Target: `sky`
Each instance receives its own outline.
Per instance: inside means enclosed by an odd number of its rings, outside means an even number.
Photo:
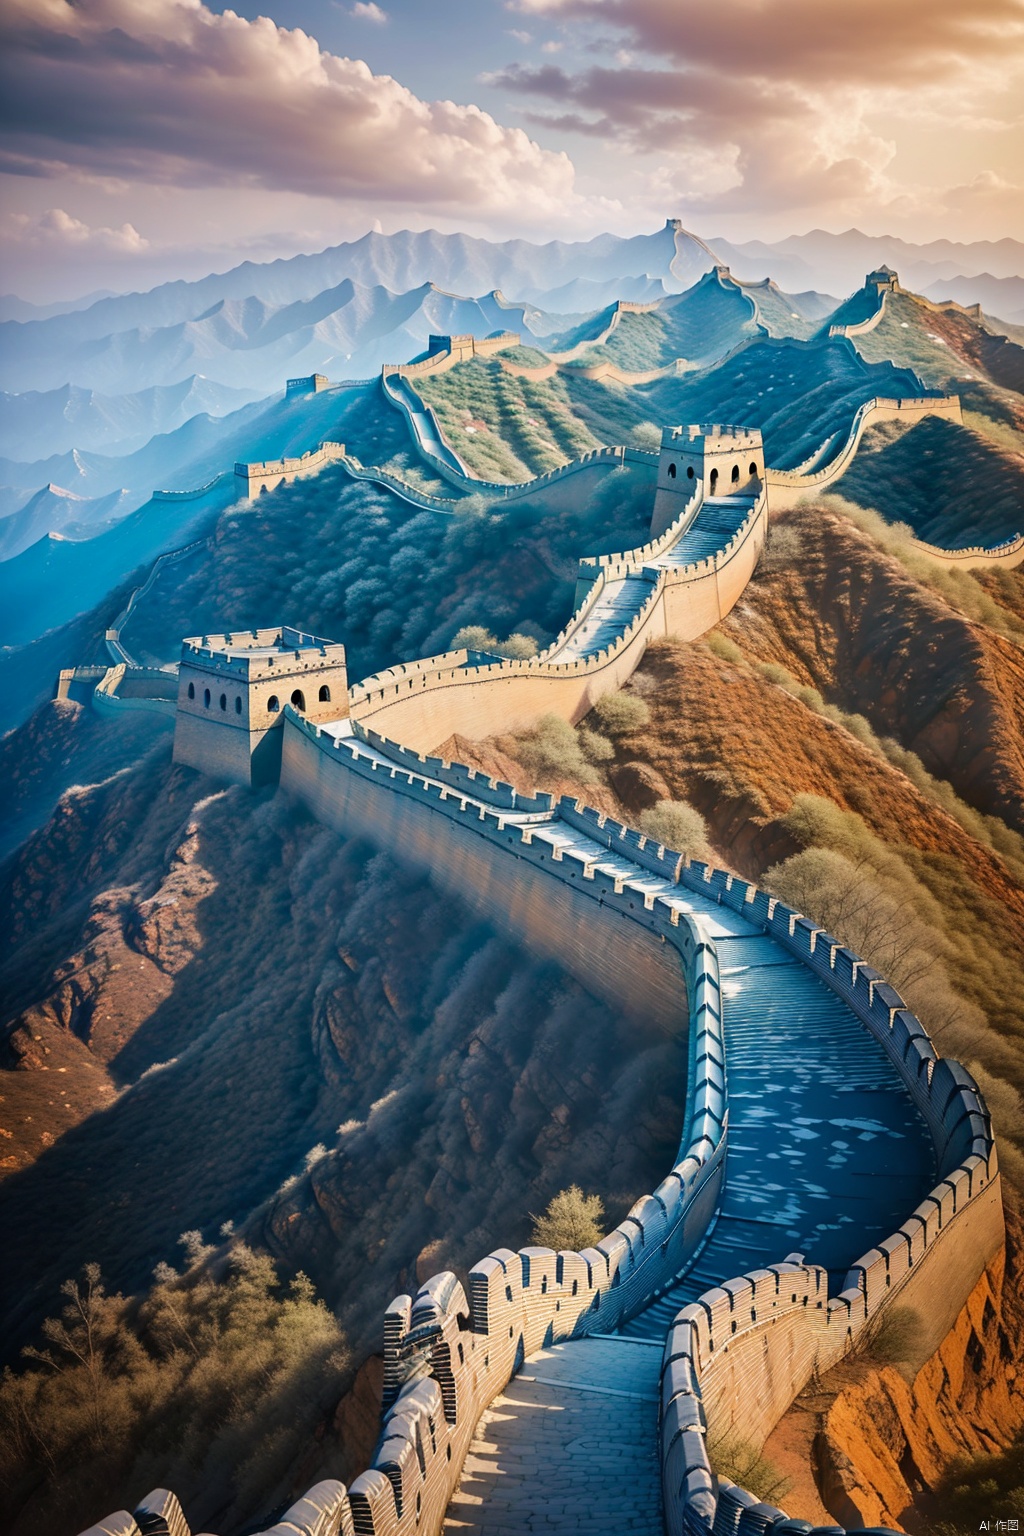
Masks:
[[[235,0],[0,0],[0,290],[40,302],[103,289],[122,291],[322,247],[373,229],[458,229],[492,238],[575,239],[655,230],[673,216],[706,238],[775,240],[815,228],[897,235],[910,241],[1024,239],[1024,0],[462,0]]]

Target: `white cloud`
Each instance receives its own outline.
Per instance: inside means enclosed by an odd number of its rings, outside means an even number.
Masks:
[[[62,248],[83,248],[123,255],[133,255],[148,250],[149,242],[128,222],[118,228],[92,227],[58,207],[46,211],[35,221],[24,215],[15,215],[10,222],[8,238],[20,244],[36,247]]]
[[[389,18],[386,12],[372,0],[367,3],[363,0],[357,0],[352,7],[350,14],[355,18],[372,22],[376,24],[386,24]]]
[[[279,27],[266,17],[249,20],[228,9],[220,15],[196,0],[4,0],[0,21],[0,81],[8,126],[0,143],[0,168],[36,178],[83,174],[192,187],[227,186],[288,190],[332,198],[374,200],[464,215],[502,214],[514,207],[526,223],[562,220],[583,205],[573,191],[574,171],[567,154],[543,149],[521,129],[505,127],[476,105],[423,100],[390,76],[374,74],[365,62],[330,54],[304,31]]]
[[[513,0],[519,12],[558,22],[561,32],[615,62],[572,72],[553,66],[507,68],[492,81],[538,102],[525,121],[600,141],[607,153],[658,165],[650,183],[676,189],[676,204],[685,211],[786,216],[846,222],[911,208],[936,215],[960,206],[993,219],[1002,211],[1015,231],[1024,216],[1017,189],[972,182],[968,170],[991,164],[993,134],[1002,138],[1000,169],[1012,164],[1011,142],[1021,139],[1020,93],[1024,86],[1024,0],[930,0],[926,26],[915,6],[891,6],[891,0],[715,0],[711,5],[667,0]],[[900,153],[912,134],[930,137],[922,152]],[[943,192],[953,162],[966,186]],[[708,171],[717,161],[731,163],[732,173],[718,179]]]

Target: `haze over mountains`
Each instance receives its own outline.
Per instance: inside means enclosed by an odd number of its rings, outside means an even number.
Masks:
[[[234,492],[223,485],[209,504],[151,502],[155,489],[193,490],[229,470],[233,462],[304,453],[329,436],[367,461],[400,466],[407,444],[401,419],[378,399],[379,390],[349,386],[297,402],[282,398],[285,378],[320,371],[335,381],[376,380],[383,362],[404,362],[425,351],[431,334],[518,332],[538,362],[584,347],[577,360],[635,371],[677,365],[693,380],[691,390],[665,382],[629,406],[654,420],[674,418],[716,398],[725,415],[735,386],[771,436],[769,404],[783,387],[800,391],[805,366],[776,377],[777,358],[729,366],[740,375],[703,378],[732,350],[759,337],[827,340],[829,320],[852,318],[836,296],[860,287],[865,271],[887,260],[898,266],[905,286],[983,305],[1011,320],[1024,295],[1024,247],[1014,242],[912,246],[900,241],[817,232],[771,244],[704,241],[671,220],[653,234],[538,244],[426,232],[374,233],[324,251],[160,286],[148,293],[113,295],[37,311],[19,301],[1,308],[0,326],[0,545],[1,644],[23,645],[86,609],[137,566],[183,539]],[[831,393],[823,418],[838,432],[866,391],[897,387],[881,374],[846,377],[849,361],[821,354]],[[607,392],[593,421],[576,400],[570,410],[588,421],[579,445],[555,434],[536,467],[550,467],[585,446],[629,438]],[[925,333],[912,356],[901,339],[881,350],[935,388],[956,358],[939,353]],[[697,286],[720,263],[743,284],[776,279],[753,300],[737,287]],[[816,448],[784,414],[778,439],[803,454]],[[617,319],[620,299],[658,306],[651,314]],[[513,479],[534,461],[511,454]],[[445,427],[459,439],[461,421],[450,413]]]

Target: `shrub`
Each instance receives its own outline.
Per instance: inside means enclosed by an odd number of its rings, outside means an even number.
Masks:
[[[865,1343],[865,1354],[880,1365],[895,1365],[911,1363],[919,1354],[922,1346],[923,1324],[920,1315],[914,1308],[907,1306],[898,1306],[885,1309],[878,1327],[870,1334]]]
[[[633,428],[631,435],[632,445],[641,450],[659,452],[661,443],[661,430],[653,421],[642,421]]]
[[[551,1248],[557,1251],[565,1249],[575,1251],[594,1246],[603,1236],[601,1225],[604,1215],[603,1203],[598,1195],[586,1196],[578,1186],[574,1184],[554,1195],[544,1214],[539,1216],[531,1214],[533,1225],[530,1241],[536,1246]]]
[[[770,523],[767,540],[759,565],[759,572],[771,573],[795,564],[801,555],[803,547],[802,537],[798,528],[789,523],[779,524]]]
[[[589,762],[598,765],[611,761],[615,755],[615,749],[611,741],[606,737],[586,727],[580,727],[576,733],[580,748],[584,756]]]
[[[550,714],[541,718],[534,729],[519,738],[518,758],[539,784],[551,779],[568,778],[583,784],[596,783],[599,777],[597,771],[584,755],[580,738],[575,730],[559,716]]]
[[[795,691],[796,681],[790,672],[781,664],[773,662],[757,663],[757,669],[769,682],[785,688],[789,691]]]
[[[731,638],[720,631],[714,630],[705,637],[708,648],[721,659],[732,664],[740,664],[743,660],[743,654],[738,645]]]
[[[479,625],[470,625],[461,627],[452,638],[450,649],[463,648],[502,656],[509,659],[528,660],[538,653],[538,642],[534,637],[518,632],[513,633],[504,641],[499,641],[486,627]]]
[[[1018,1519],[1024,1504],[1024,1435],[1019,1434],[1006,1450],[994,1455],[980,1455],[968,1460],[959,1460],[945,1473],[935,1490],[935,1513],[942,1514],[943,1520],[934,1527],[937,1536],[972,1536],[978,1529],[982,1511],[990,1529],[994,1531],[1005,1521]]]
[[[650,719],[650,708],[642,698],[621,692],[606,695],[599,699],[591,713],[597,723],[605,733],[613,737],[632,734],[647,724]]]
[[[7,1370],[0,1385],[0,1481],[11,1509],[28,1501],[20,1531],[49,1531],[105,1513],[113,1486],[124,1486],[130,1504],[155,1485],[172,1486],[201,1520],[235,1521],[287,1496],[295,1460],[311,1437],[317,1421],[337,1397],[348,1359],[339,1326],[302,1273],[283,1288],[271,1259],[240,1245],[234,1250],[228,1275],[218,1282],[204,1270],[181,1279],[168,1265],[158,1266],[153,1289],[140,1307],[105,1291],[97,1264],[86,1265],[81,1278],[63,1283],[64,1308],[43,1324],[45,1347],[25,1350],[29,1367],[19,1375]],[[190,1258],[195,1234],[185,1234]]]
[[[765,1503],[778,1503],[790,1489],[791,1481],[782,1474],[779,1468],[751,1443],[735,1435],[727,1435],[709,1441],[708,1452],[712,1467],[717,1474],[726,1477]]]
[[[704,857],[708,852],[707,828],[704,819],[696,809],[684,801],[664,800],[643,811],[639,817],[640,830],[673,851],[691,857]]]
[[[497,642],[495,637],[485,626],[477,625],[468,625],[460,628],[451,639],[450,648],[455,650],[464,648],[468,650],[495,653]]]
[[[500,654],[510,659],[527,660],[537,655],[538,651],[538,643],[536,639],[523,633],[516,632],[509,635],[508,639],[498,643],[497,648]]]

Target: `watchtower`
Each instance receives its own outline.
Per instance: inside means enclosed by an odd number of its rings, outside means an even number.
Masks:
[[[655,538],[678,518],[698,487],[702,488],[704,498],[736,495],[752,497],[758,494],[764,479],[764,455],[762,435],[759,429],[719,424],[693,425],[665,428],[662,433],[656,493],[650,533]]]
[[[285,705],[290,703],[305,717],[318,723],[348,717],[348,688],[344,646],[283,626],[182,640],[174,744],[174,760],[216,777],[255,787],[278,781]]]

